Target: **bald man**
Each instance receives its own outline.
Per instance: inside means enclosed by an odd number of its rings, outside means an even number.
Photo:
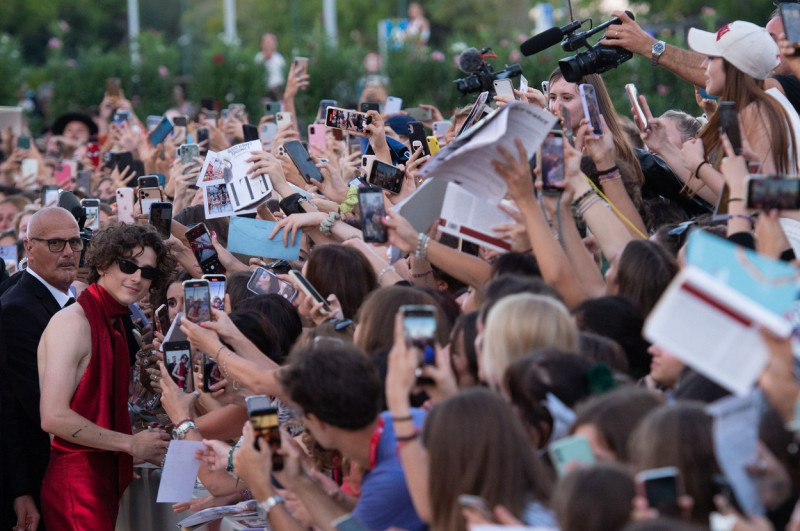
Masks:
[[[82,246],[78,224],[69,211],[59,207],[49,207],[35,213],[29,221],[27,237],[24,242],[28,258],[27,269],[20,274],[19,280],[0,297],[0,365],[2,404],[0,411],[3,453],[0,466],[4,483],[0,524],[0,528],[8,529],[15,526],[26,530],[45,529],[40,520],[39,494],[50,453],[50,438],[41,428],[39,408],[40,395],[37,354],[40,337],[53,315],[74,300],[68,290],[76,277]]]

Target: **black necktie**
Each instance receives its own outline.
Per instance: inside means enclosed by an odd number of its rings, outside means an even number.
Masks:
[[[76,302],[75,298],[74,297],[70,297],[64,305],[63,308],[64,308],[71,305]]]

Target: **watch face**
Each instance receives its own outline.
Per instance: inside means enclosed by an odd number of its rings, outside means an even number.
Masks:
[[[654,44],[652,49],[653,53],[662,53],[665,49],[665,43],[660,41],[655,44]]]

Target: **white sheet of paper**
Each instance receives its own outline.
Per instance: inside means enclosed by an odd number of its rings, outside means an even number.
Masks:
[[[169,446],[157,496],[157,503],[174,503],[191,501],[199,467],[201,463],[195,456],[196,451],[204,449],[205,445],[200,441],[186,441],[172,440]]]
[[[764,507],[760,500],[757,485],[744,468],[757,461],[757,445],[759,437],[759,422],[761,413],[762,395],[760,391],[755,391],[748,395],[740,397],[734,396],[726,397],[708,405],[705,410],[714,417],[713,433],[715,452],[718,463],[729,482],[742,508],[750,515],[764,515]]]
[[[442,203],[439,230],[443,232],[502,253],[511,251],[511,242],[499,239],[492,228],[502,224],[514,223],[514,219],[504,211],[494,204],[472,194],[466,189],[451,182],[448,186]]]
[[[791,331],[791,324],[783,318],[765,310],[744,296],[703,271],[687,265],[672,282],[648,317],[643,330],[644,337],[680,359],[700,373],[740,396],[749,394],[765,366],[768,358],[768,352],[757,327],[764,326],[780,337],[787,337]]]

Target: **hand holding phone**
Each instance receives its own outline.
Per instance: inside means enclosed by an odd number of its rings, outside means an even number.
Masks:
[[[604,132],[600,118],[599,104],[597,100],[594,86],[590,84],[581,84],[579,87],[585,117],[589,122],[593,129],[592,134],[596,136],[603,136]]]
[[[742,147],[742,141],[738,119],[738,114],[734,102],[728,101],[721,101],[718,106],[718,111],[720,118],[720,126],[730,142],[736,155],[741,155],[743,150]]]
[[[361,219],[361,225],[364,242],[371,243],[385,243],[388,239],[388,231],[382,220],[386,215],[383,193],[383,188],[375,186],[368,186],[358,189],[358,195],[359,207]],[[373,170],[383,163],[376,161]]]

